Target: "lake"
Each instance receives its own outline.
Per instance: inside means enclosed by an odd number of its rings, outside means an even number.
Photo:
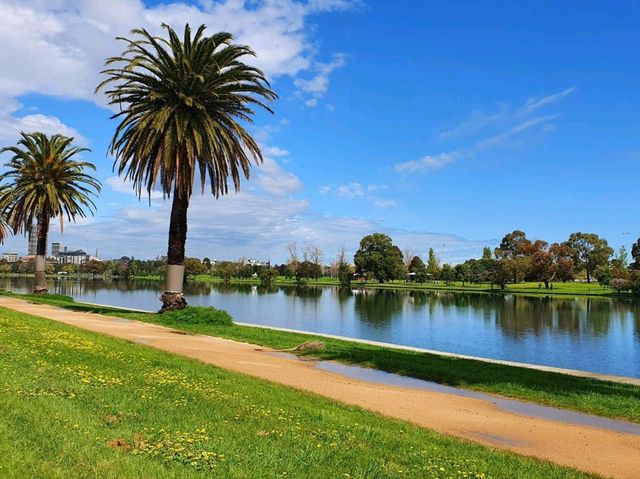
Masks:
[[[186,285],[185,295],[190,305],[214,306],[228,311],[236,321],[372,340],[462,354],[634,377],[640,377],[640,301],[579,297],[556,297],[443,292],[420,292],[359,289],[345,291],[335,287],[265,287],[246,285],[217,285],[193,282]],[[50,282],[50,292],[72,296],[81,301],[142,309],[157,310],[163,285],[160,281],[115,282],[62,279]],[[0,287],[20,292],[30,292],[33,279],[17,278],[0,278]]]

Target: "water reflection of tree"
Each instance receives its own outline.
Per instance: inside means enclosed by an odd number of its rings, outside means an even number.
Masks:
[[[261,284],[257,286],[256,285],[256,290],[259,296],[265,295],[276,294],[280,289],[279,287],[272,284],[267,285]]]
[[[332,295],[335,299],[337,301],[340,312],[340,316],[341,318],[345,317],[345,311],[347,306],[349,302],[353,298],[354,294],[350,287],[335,287],[331,289]]]
[[[222,294],[238,294],[249,295],[253,293],[254,286],[250,284],[230,284],[220,283],[215,285],[215,290]]]
[[[470,312],[472,316],[480,317],[487,321],[492,320],[496,305],[502,304],[503,296],[472,293],[439,291],[433,292],[411,292],[415,307],[428,306],[430,316],[436,315],[439,307],[444,311],[450,310],[457,315]]]
[[[315,302],[322,296],[323,292],[323,288],[314,286],[288,286],[281,289],[286,296],[298,298]]]
[[[507,296],[502,303],[495,308],[496,324],[509,336],[520,337],[530,334],[537,336],[550,333],[567,333],[573,336],[603,336],[608,334],[613,321],[625,322],[629,316],[638,316],[638,304],[605,299],[584,297],[570,298],[543,296]]]
[[[355,297],[355,303],[354,307],[357,315],[361,320],[371,324],[380,324],[387,323],[396,318],[402,313],[403,301],[403,296],[397,292],[385,290],[361,290]]]
[[[432,294],[427,292],[419,291],[410,291],[408,294],[409,303],[413,306],[415,310],[420,310],[424,308],[432,299]]]

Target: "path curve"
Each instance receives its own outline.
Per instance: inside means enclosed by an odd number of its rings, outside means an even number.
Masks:
[[[84,329],[128,340],[205,362],[220,367],[313,393],[409,422],[446,434],[463,438],[487,445],[609,477],[632,479],[640,479],[640,436],[544,419],[527,417],[501,410],[489,401],[409,388],[389,386],[353,379],[316,368],[313,363],[286,358],[257,351],[255,345],[203,335],[177,335],[169,328],[157,325],[88,313],[71,311],[47,305],[35,304],[11,297],[0,297],[0,306],[57,321]]]

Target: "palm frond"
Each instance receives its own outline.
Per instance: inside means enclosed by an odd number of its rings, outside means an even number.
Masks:
[[[269,104],[277,98],[263,72],[243,62],[244,57],[256,55],[249,47],[233,43],[232,35],[223,31],[206,37],[204,24],[193,35],[188,23],[181,37],[169,25],[164,25],[168,38],[157,37],[142,29],[132,30],[132,38],[119,38],[127,44],[121,55],[107,59],[106,78],[96,89],[105,91],[110,103],[119,107],[119,112],[112,117],[120,120],[110,145],[110,151],[115,157],[114,169],[133,183],[136,194],[141,195],[143,190],[149,194],[159,184],[167,197],[174,192],[187,198],[192,194],[196,173],[200,175],[200,187],[204,193],[207,181],[215,197],[228,193],[230,181],[237,192],[242,176],[249,178],[251,162],[260,163],[263,159],[259,146],[240,122],[251,122],[257,108],[271,112]]]

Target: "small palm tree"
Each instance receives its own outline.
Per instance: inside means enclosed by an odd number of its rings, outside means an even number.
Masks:
[[[34,133],[21,133],[21,137],[16,146],[3,148],[0,152],[9,152],[14,155],[6,165],[7,171],[0,176],[0,181],[9,179],[10,183],[0,190],[0,209],[4,210],[6,221],[15,233],[29,231],[33,225],[37,223],[37,240],[35,293],[46,293],[46,250],[50,219],[59,218],[62,232],[65,216],[68,221],[75,221],[77,217],[85,217],[88,209],[92,214],[96,207],[90,197],[97,195],[101,187],[100,182],[85,172],[86,169],[95,170],[95,166],[90,163],[77,160],[73,157],[88,149],[71,145],[74,139],[57,134],[50,136],[39,132]]]
[[[262,71],[244,63],[241,58],[256,55],[249,47],[232,43],[233,37],[228,33],[217,33],[205,37],[205,26],[200,26],[193,37],[188,23],[181,39],[170,26],[163,25],[168,34],[168,39],[153,36],[143,29],[132,30],[133,39],[119,38],[129,45],[122,55],[107,59],[107,66],[115,65],[103,71],[108,78],[99,85],[96,91],[108,86],[106,93],[113,105],[121,109],[112,117],[120,120],[109,149],[115,156],[119,174],[132,181],[139,197],[144,189],[150,196],[153,189],[159,185],[166,197],[173,197],[169,231],[166,290],[161,311],[184,308],[187,304],[182,295],[188,206],[197,175],[203,194],[208,180],[212,194],[216,197],[228,193],[228,179],[232,180],[235,191],[239,191],[241,175],[248,179],[252,158],[257,164],[263,161],[258,144],[238,121],[252,121],[255,106],[271,112],[266,103],[277,99]]]

